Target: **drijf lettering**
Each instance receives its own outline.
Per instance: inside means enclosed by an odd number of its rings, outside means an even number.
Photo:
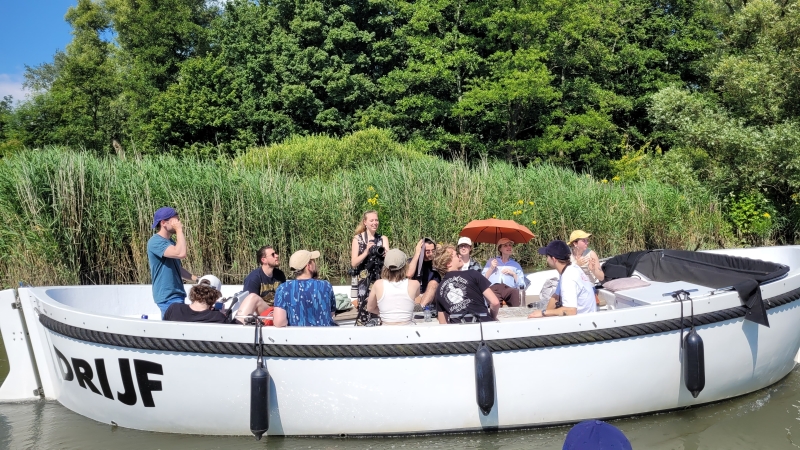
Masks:
[[[94,360],[94,369],[88,361],[77,358],[68,358],[54,346],[53,348],[58,358],[58,364],[64,381],[76,381],[80,387],[113,400],[114,396],[108,378],[104,359],[100,358]],[[162,391],[162,381],[149,379],[149,375],[163,375],[162,365],[149,361],[134,359],[133,364],[139,393],[144,407],[154,407],[153,391]],[[116,393],[117,400],[126,405],[131,406],[137,404],[137,394],[134,386],[130,360],[124,357],[118,360],[123,391]],[[97,379],[100,389],[95,385],[95,374]]]

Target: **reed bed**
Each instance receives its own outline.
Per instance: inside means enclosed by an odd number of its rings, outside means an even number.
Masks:
[[[547,165],[523,168],[497,162],[487,162],[471,167],[464,163],[430,159],[415,161],[386,160],[374,165],[303,178],[272,168],[254,170],[221,161],[201,161],[160,157],[137,159],[100,158],[84,153],[55,148],[12,156],[0,161],[0,218],[5,225],[0,232],[0,267],[4,286],[23,281],[36,285],[150,283],[146,251],[153,211],[164,204],[177,208],[188,236],[188,257],[183,264],[195,274],[214,273],[228,283],[241,283],[245,275],[256,266],[254,252],[265,243],[276,247],[286,267],[290,252],[302,248],[322,251],[321,275],[340,283],[349,264],[350,243],[358,220],[364,210],[378,209],[382,228],[392,244],[411,254],[420,236],[431,236],[441,242],[455,242],[461,228],[470,220],[497,217],[517,220],[535,232],[536,238],[515,250],[522,265],[543,267],[544,260],[536,254],[536,248],[555,238],[565,239],[575,227],[594,233],[592,247],[602,256],[648,248],[716,248],[730,243],[730,232],[712,195],[690,197],[670,186],[649,182],[621,185]],[[478,245],[478,259],[488,257],[495,249],[490,245]]]

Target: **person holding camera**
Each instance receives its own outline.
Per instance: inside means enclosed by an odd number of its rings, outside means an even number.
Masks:
[[[352,277],[351,294],[356,294],[358,314],[356,320],[356,325],[364,325],[371,317],[366,307],[368,296],[374,282],[380,279],[384,257],[389,246],[388,238],[377,233],[379,221],[377,211],[371,210],[365,212],[355,230],[355,235],[352,241],[351,250],[351,269],[350,273]]]

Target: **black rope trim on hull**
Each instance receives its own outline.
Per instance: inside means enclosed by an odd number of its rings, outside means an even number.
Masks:
[[[264,357],[309,358],[350,358],[428,356],[471,354],[477,350],[480,341],[407,344],[348,345],[293,345],[263,344]],[[227,355],[257,355],[256,347],[251,343],[239,343],[161,338],[125,335],[85,329],[62,323],[40,313],[39,321],[47,329],[67,337],[88,342],[112,346],[146,350]],[[608,341],[657,334],[681,329],[680,318],[611,328],[541,336],[533,336],[485,341],[493,352],[545,348]],[[708,325],[744,317],[748,311],[746,307],[740,306],[724,310],[694,315],[694,326]],[[766,309],[772,309],[800,299],[800,288],[764,301]],[[688,326],[689,318],[685,318],[684,326]]]

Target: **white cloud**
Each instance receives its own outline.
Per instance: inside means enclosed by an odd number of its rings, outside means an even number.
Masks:
[[[10,94],[16,102],[23,100],[28,97],[28,92],[23,89],[23,78],[22,74],[0,74],[0,99]]]

